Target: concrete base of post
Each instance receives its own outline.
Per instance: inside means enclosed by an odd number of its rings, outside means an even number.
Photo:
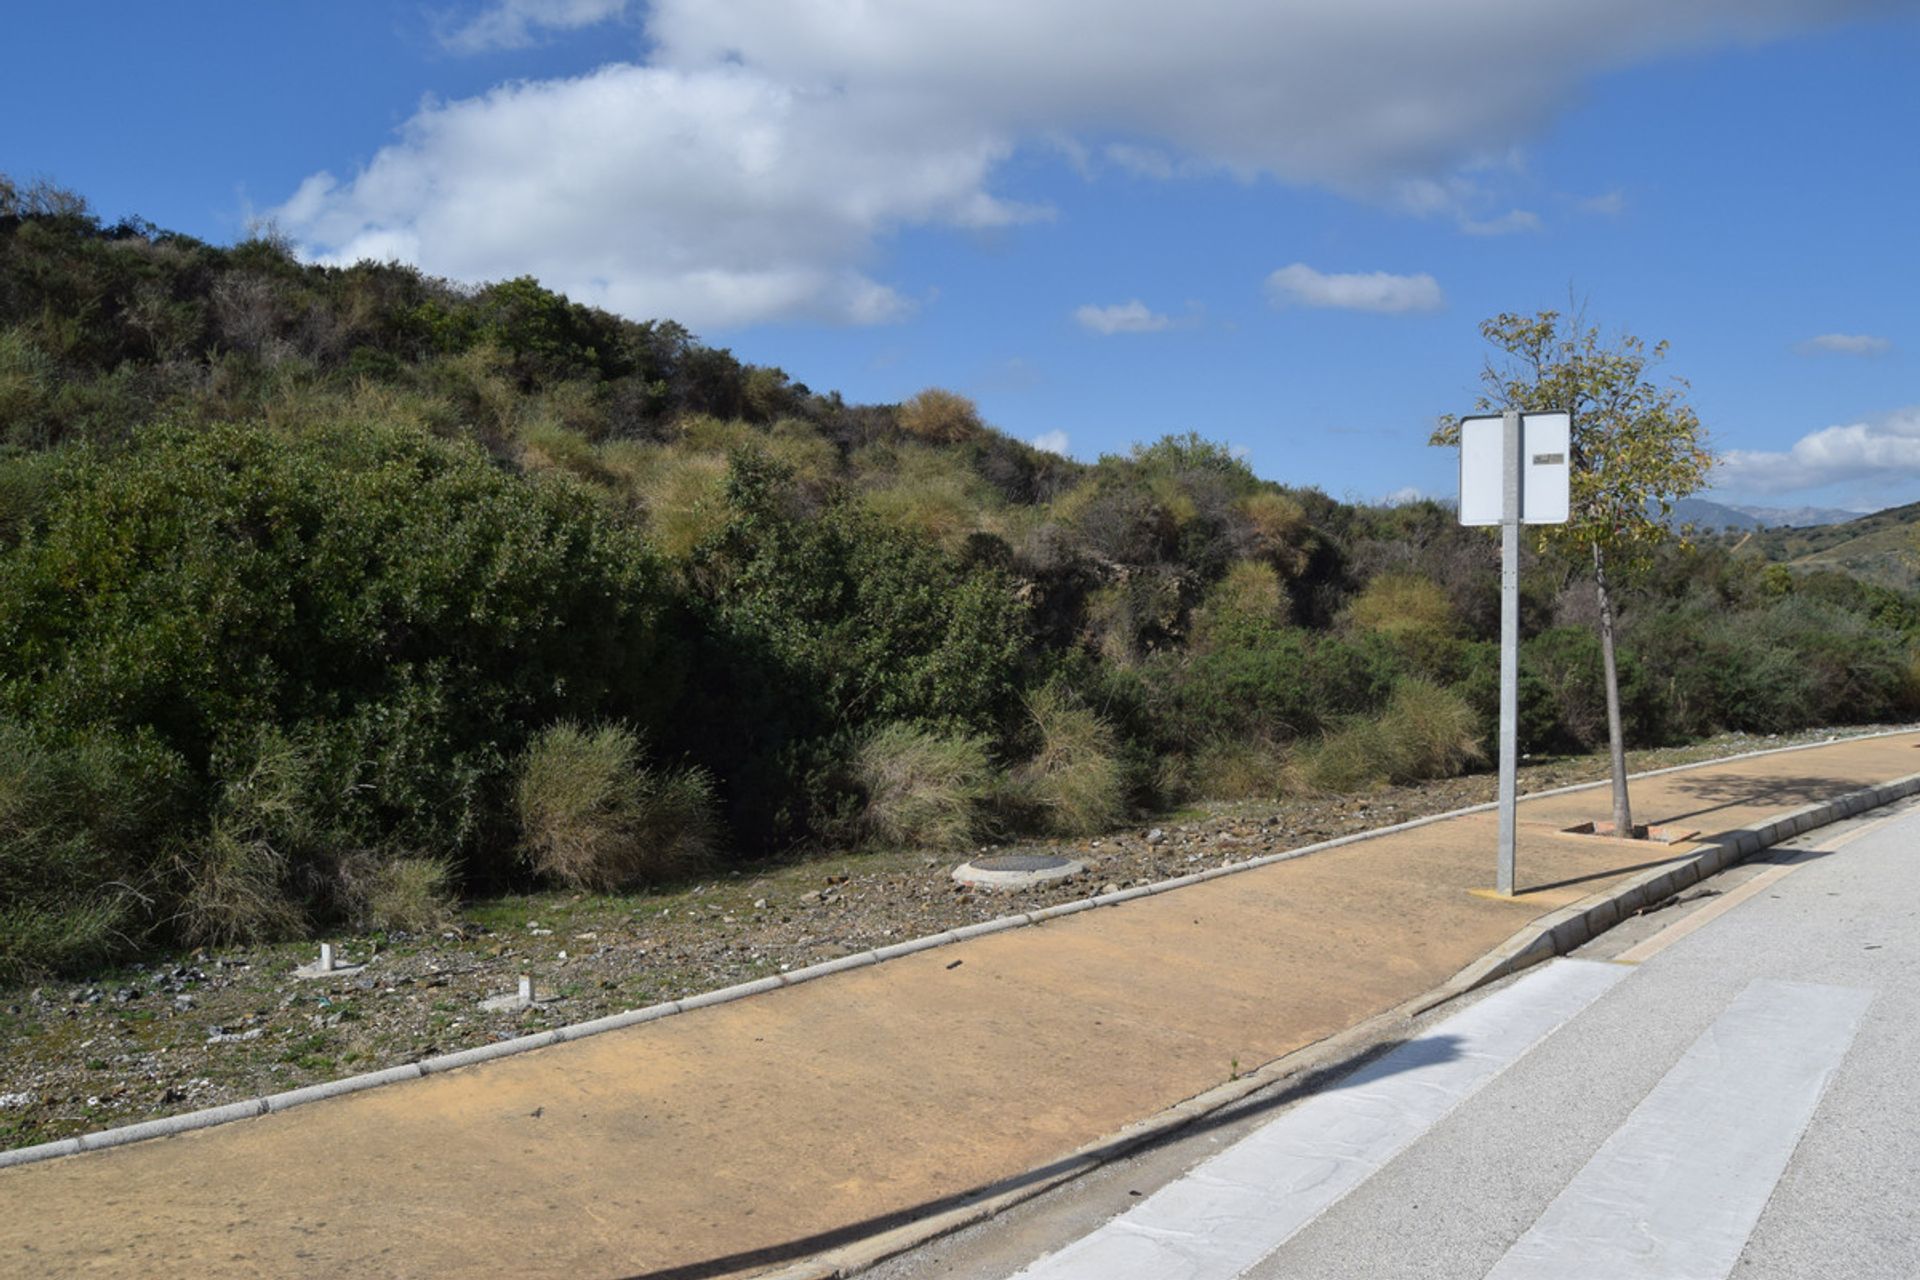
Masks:
[[[365,964],[342,964],[337,961],[331,944],[321,943],[319,957],[316,961],[297,967],[294,971],[295,978],[307,980],[332,979],[359,973],[365,968]]]
[[[485,1012],[513,1012],[531,1007],[538,1002],[534,996],[532,981],[529,976],[520,976],[517,992],[488,997],[479,1002],[479,1007]]]

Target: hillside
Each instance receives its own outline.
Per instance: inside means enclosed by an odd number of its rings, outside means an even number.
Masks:
[[[897,404],[858,405],[707,345],[670,320],[634,321],[579,305],[527,278],[463,287],[396,264],[305,265],[272,239],[213,247],[133,220],[104,226],[70,193],[0,181],[0,876],[0,978],[98,963],[159,939],[218,942],[291,936],[338,921],[408,930],[436,927],[452,899],[537,883],[624,894],[721,864],[874,847],[958,848],[1017,836],[1084,836],[1191,798],[1345,794],[1459,773],[1483,763],[1498,677],[1496,544],[1434,502],[1363,508],[1256,476],[1227,446],[1187,432],[1078,465],[997,432],[965,396],[931,387]],[[1899,717],[1920,704],[1914,666],[1920,599],[1835,573],[1771,574],[1758,555],[1669,543],[1619,583],[1623,716],[1635,744]],[[1588,562],[1540,554],[1523,573],[1522,743],[1533,754],[1592,748],[1606,727]]]
[[[1771,562],[1784,563],[1797,570],[1827,570],[1844,573],[1860,580],[1904,591],[1920,586],[1920,502],[1888,509],[1845,522],[1822,526],[1768,529],[1730,540],[1744,553],[1760,556]]]

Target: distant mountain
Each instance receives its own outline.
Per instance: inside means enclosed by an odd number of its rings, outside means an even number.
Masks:
[[[1674,501],[1671,514],[1672,523],[1676,525],[1690,525],[1702,531],[1751,531],[1766,527],[1759,519],[1735,507],[1698,498],[1688,497]]]
[[[1780,508],[1742,505],[1734,505],[1730,508],[1753,518],[1764,527],[1809,527],[1839,524],[1859,519],[1871,513],[1843,509],[1810,507]]]
[[[1769,528],[1790,527],[1802,528],[1840,524],[1862,518],[1863,513],[1839,509],[1808,507],[1780,508],[1719,503],[1699,498],[1683,498],[1674,503],[1672,518],[1676,524],[1689,524],[1704,531],[1750,531]]]

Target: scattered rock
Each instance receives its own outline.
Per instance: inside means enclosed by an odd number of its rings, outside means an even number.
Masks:
[[[1167,839],[1166,833],[1163,829],[1155,827],[1147,832],[1145,838],[1149,845],[1157,846],[1165,843]]]

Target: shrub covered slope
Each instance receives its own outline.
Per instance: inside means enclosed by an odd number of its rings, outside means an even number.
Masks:
[[[700,343],[672,322],[635,323],[574,304],[526,279],[464,289],[396,265],[305,267],[269,238],[218,248],[132,221],[106,227],[66,192],[0,181],[0,976],[91,963],[154,938],[217,940],[288,934],[334,918],[417,929],[443,897],[538,878],[594,888],[633,887],[721,859],[873,839],[954,846],[1023,832],[1090,832],[1186,796],[1353,789],[1455,773],[1480,761],[1496,682],[1495,545],[1433,503],[1361,508],[1258,479],[1224,448],[1186,434],[1083,465],[1034,450],[987,427],[964,397],[932,389],[900,405],[855,406]],[[1896,717],[1912,710],[1920,599],[1833,573],[1795,574],[1721,548],[1673,545],[1621,593],[1628,733],[1638,743]],[[1536,752],[1589,748],[1605,735],[1591,587],[1576,564],[1540,557],[1524,575],[1523,747]]]

